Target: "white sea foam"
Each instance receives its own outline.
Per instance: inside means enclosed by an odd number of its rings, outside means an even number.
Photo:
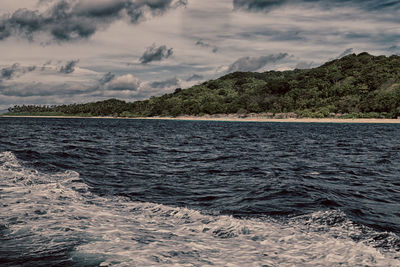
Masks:
[[[268,218],[258,219],[239,219],[222,215],[211,216],[192,209],[165,206],[160,204],[133,202],[126,198],[112,197],[101,197],[91,193],[88,187],[80,178],[78,173],[70,172],[51,174],[42,173],[22,166],[11,152],[0,153],[0,194],[1,198],[0,215],[10,238],[29,236],[32,244],[20,244],[27,254],[35,250],[51,250],[62,245],[73,245],[72,259],[77,262],[101,262],[101,266],[212,266],[396,266],[400,266],[400,254],[395,251],[381,251],[366,241],[356,242],[351,237],[361,231],[339,211],[323,211],[282,222]],[[326,223],[327,219],[336,217],[342,218],[340,223]]]

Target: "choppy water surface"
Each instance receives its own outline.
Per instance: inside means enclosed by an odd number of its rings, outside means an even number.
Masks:
[[[282,266],[400,266],[400,125],[372,124],[333,124],[253,123],[79,119],[50,119],[0,118],[0,265],[17,266]]]

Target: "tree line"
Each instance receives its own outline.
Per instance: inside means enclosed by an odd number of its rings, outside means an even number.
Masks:
[[[380,117],[395,118],[400,116],[400,56],[373,56],[365,52],[357,55],[353,54],[326,63],[319,67],[311,69],[298,69],[287,71],[270,71],[262,73],[252,72],[239,72],[231,73],[217,79],[208,81],[187,89],[178,88],[172,93],[142,101],[128,102],[115,99],[83,104],[48,106],[27,105],[10,107],[9,112],[14,114],[29,113],[55,113],[67,115],[108,116],[123,116],[127,117],[148,116],[167,116],[242,113],[284,113],[293,112],[303,117],[325,117],[334,116],[338,114],[356,117]]]

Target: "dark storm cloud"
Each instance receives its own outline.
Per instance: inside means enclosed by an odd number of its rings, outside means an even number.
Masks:
[[[12,66],[1,69],[0,76],[0,80],[4,79],[5,80],[9,80],[13,78],[16,75],[18,68],[19,65],[16,63],[12,65]]]
[[[110,72],[109,72],[105,74],[104,75],[99,81],[100,84],[103,85],[109,82],[110,82],[115,79],[115,74],[114,74]]]
[[[153,82],[149,85],[153,88],[164,88],[176,86],[179,86],[180,82],[176,77],[162,81],[159,81]]]
[[[173,50],[174,49],[170,48],[169,49],[164,45],[157,47],[156,46],[154,43],[152,46],[148,47],[140,59],[139,58],[140,63],[145,64],[154,61],[160,61],[169,57],[173,54]]]
[[[75,68],[76,64],[80,61],[78,60],[72,60],[68,62],[67,63],[66,65],[61,67],[59,71],[60,73],[69,74],[74,72],[75,70]]]
[[[127,17],[131,23],[138,23],[143,20],[149,15],[160,15],[168,10],[179,6],[186,5],[186,0],[108,0],[100,2],[88,0],[54,0],[45,2],[51,2],[52,4],[46,11],[42,12],[25,9],[19,9],[12,14],[5,15],[0,21],[0,40],[2,40],[15,35],[24,37],[33,41],[34,34],[38,32],[45,32],[50,34],[52,38],[58,41],[66,41],[89,38],[98,30],[107,26],[117,20]]]
[[[305,4],[309,3],[322,6],[325,8],[340,6],[354,6],[359,7],[367,11],[372,11],[392,9],[400,9],[400,1],[386,0],[377,1],[375,0],[329,0],[233,0],[233,4],[235,9],[252,11],[265,11],[267,12],[271,10],[285,5],[294,4]]]
[[[196,74],[194,74],[187,79],[185,80],[189,82],[192,81],[196,81],[203,80],[204,78],[204,76]]]
[[[36,68],[36,66],[28,66],[30,67],[26,67],[24,71],[24,73],[29,72],[31,72],[35,70]]]
[[[18,77],[28,72],[31,72],[35,70],[37,66],[21,67],[18,63],[14,63],[13,65],[5,67],[0,70],[0,82],[4,80],[10,80],[16,77]]]
[[[31,83],[16,83],[12,85],[8,85],[4,86],[0,85],[0,94],[5,96],[22,97],[27,97],[38,96],[42,97],[53,96],[78,95],[86,94],[94,90],[93,89],[80,86],[79,84],[66,84],[68,83],[60,84],[46,84],[38,82]]]
[[[214,53],[218,52],[218,47],[216,46],[214,46],[202,40],[198,40],[196,43],[196,46],[198,46],[206,48],[212,48],[212,52]]]
[[[241,32],[237,34],[240,38],[247,39],[247,40],[256,38],[261,37],[267,37],[272,41],[306,41],[306,37],[304,36],[305,32],[305,30],[295,26],[294,25],[292,29],[275,29],[263,27],[258,27],[250,29],[252,30]]]
[[[251,71],[255,71],[265,66],[270,63],[275,63],[284,59],[289,56],[288,55],[287,53],[281,53],[277,54],[274,54],[266,56],[254,57],[244,57],[240,58],[233,63],[229,66],[228,73],[238,71],[244,71],[242,72]]]
[[[239,9],[255,11],[264,10],[268,11],[276,7],[278,7],[287,3],[291,1],[287,0],[233,0],[233,4],[235,9]]]
[[[46,67],[52,64],[52,61],[50,60],[46,62],[41,66],[40,70],[42,71],[46,70]]]

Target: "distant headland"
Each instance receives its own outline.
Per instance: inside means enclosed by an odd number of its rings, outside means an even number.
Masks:
[[[317,68],[309,69],[298,69],[286,71],[270,71],[262,73],[252,72],[239,72],[231,73],[216,79],[185,89],[178,88],[172,93],[141,101],[129,102],[113,99],[91,103],[47,106],[27,105],[10,107],[6,116],[52,116],[142,118],[152,117],[161,118],[165,117],[214,118],[239,118],[283,119],[298,120],[302,118],[331,118],[342,119],[367,118],[396,119],[400,116],[400,56],[374,56],[364,52],[358,55],[353,54],[326,63]]]

